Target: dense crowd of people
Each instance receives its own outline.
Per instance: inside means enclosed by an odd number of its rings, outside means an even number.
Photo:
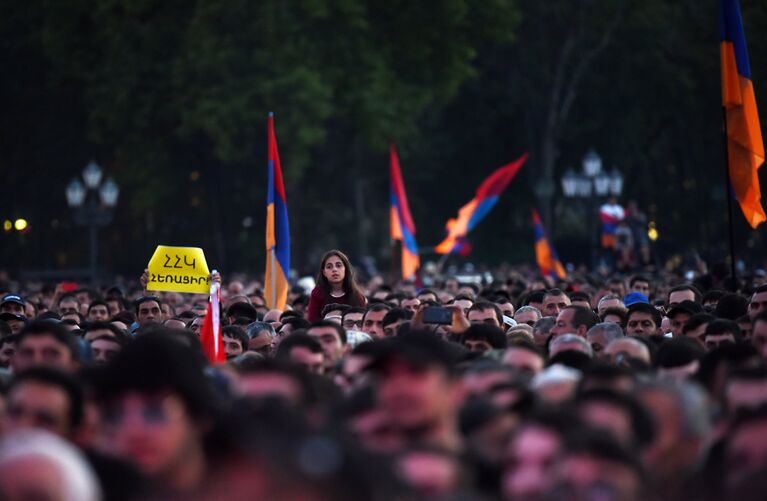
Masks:
[[[284,310],[268,309],[261,283],[211,275],[210,280],[221,283],[221,321],[226,363],[210,364],[202,353],[200,336],[209,296],[145,291],[146,275],[134,288],[69,288],[47,284],[0,282],[0,499],[70,501],[153,499],[386,500],[432,499],[577,500],[763,500],[767,486],[767,274],[758,269],[740,282],[717,274],[605,276],[576,274],[559,281],[506,268],[487,283],[463,282],[455,277],[434,277],[428,286],[357,279],[348,258],[338,250],[324,255],[313,288],[292,287]]]

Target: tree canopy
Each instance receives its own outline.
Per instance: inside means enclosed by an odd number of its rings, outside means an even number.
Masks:
[[[329,247],[345,247],[356,260],[368,254],[383,261],[388,257],[388,143],[397,143],[421,246],[433,245],[441,239],[444,222],[472,197],[474,189],[490,171],[528,151],[532,157],[487,220],[472,235],[477,260],[493,263],[531,259],[530,207],[538,204],[532,187],[543,178],[558,184],[561,174],[593,147],[627,178],[623,198],[636,200],[659,226],[662,248],[674,253],[706,246],[708,252],[723,252],[726,232],[716,5],[691,1],[453,0],[430,2],[342,0],[308,0],[297,2],[230,0],[76,0],[66,3],[32,0],[10,5],[0,22],[0,45],[6,77],[1,81],[0,164],[6,181],[1,188],[4,218],[25,216],[32,230],[0,251],[5,259],[19,267],[47,268],[83,265],[84,241],[68,238],[75,231],[64,198],[64,186],[94,157],[122,188],[116,223],[102,233],[109,270],[131,272],[149,257],[156,243],[201,245],[220,269],[262,270],[266,171],[266,115],[274,111],[291,221],[294,264],[312,270],[318,255]],[[761,2],[742,0],[757,101],[767,108],[767,40],[757,36],[767,25],[767,8]],[[583,259],[584,217],[566,219],[577,204],[556,194],[547,223],[564,260]],[[749,232],[738,212],[735,216],[741,251],[761,247],[763,230]]]

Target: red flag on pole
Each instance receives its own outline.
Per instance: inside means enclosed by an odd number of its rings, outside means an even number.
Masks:
[[[200,339],[203,352],[211,365],[227,362],[221,333],[220,316],[220,284],[215,282],[211,285],[210,294],[210,298],[206,313],[200,333]]]

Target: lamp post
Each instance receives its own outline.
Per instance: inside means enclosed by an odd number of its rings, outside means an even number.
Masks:
[[[97,261],[98,257],[97,236],[97,231],[99,227],[107,226],[112,222],[113,214],[119,195],[119,188],[113,179],[109,178],[102,182],[103,171],[92,159],[82,172],[82,181],[78,178],[73,178],[67,186],[65,192],[67,202],[73,213],[73,220],[77,225],[89,228],[90,251],[90,275],[92,283],[96,285],[98,276]]]
[[[597,249],[598,245],[596,225],[597,221],[596,214],[600,200],[606,196],[620,196],[623,185],[623,178],[621,173],[614,167],[610,173],[602,170],[602,158],[592,149],[587,152],[582,161],[583,173],[577,173],[571,168],[567,169],[561,180],[562,189],[565,197],[587,199],[589,207],[591,254],[592,268],[597,265]]]

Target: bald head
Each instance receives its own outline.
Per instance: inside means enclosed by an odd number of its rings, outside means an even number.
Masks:
[[[605,349],[605,357],[614,361],[620,354],[624,357],[629,357],[640,360],[649,365],[651,364],[650,352],[646,345],[636,339],[628,338],[619,338],[610,342]]]

